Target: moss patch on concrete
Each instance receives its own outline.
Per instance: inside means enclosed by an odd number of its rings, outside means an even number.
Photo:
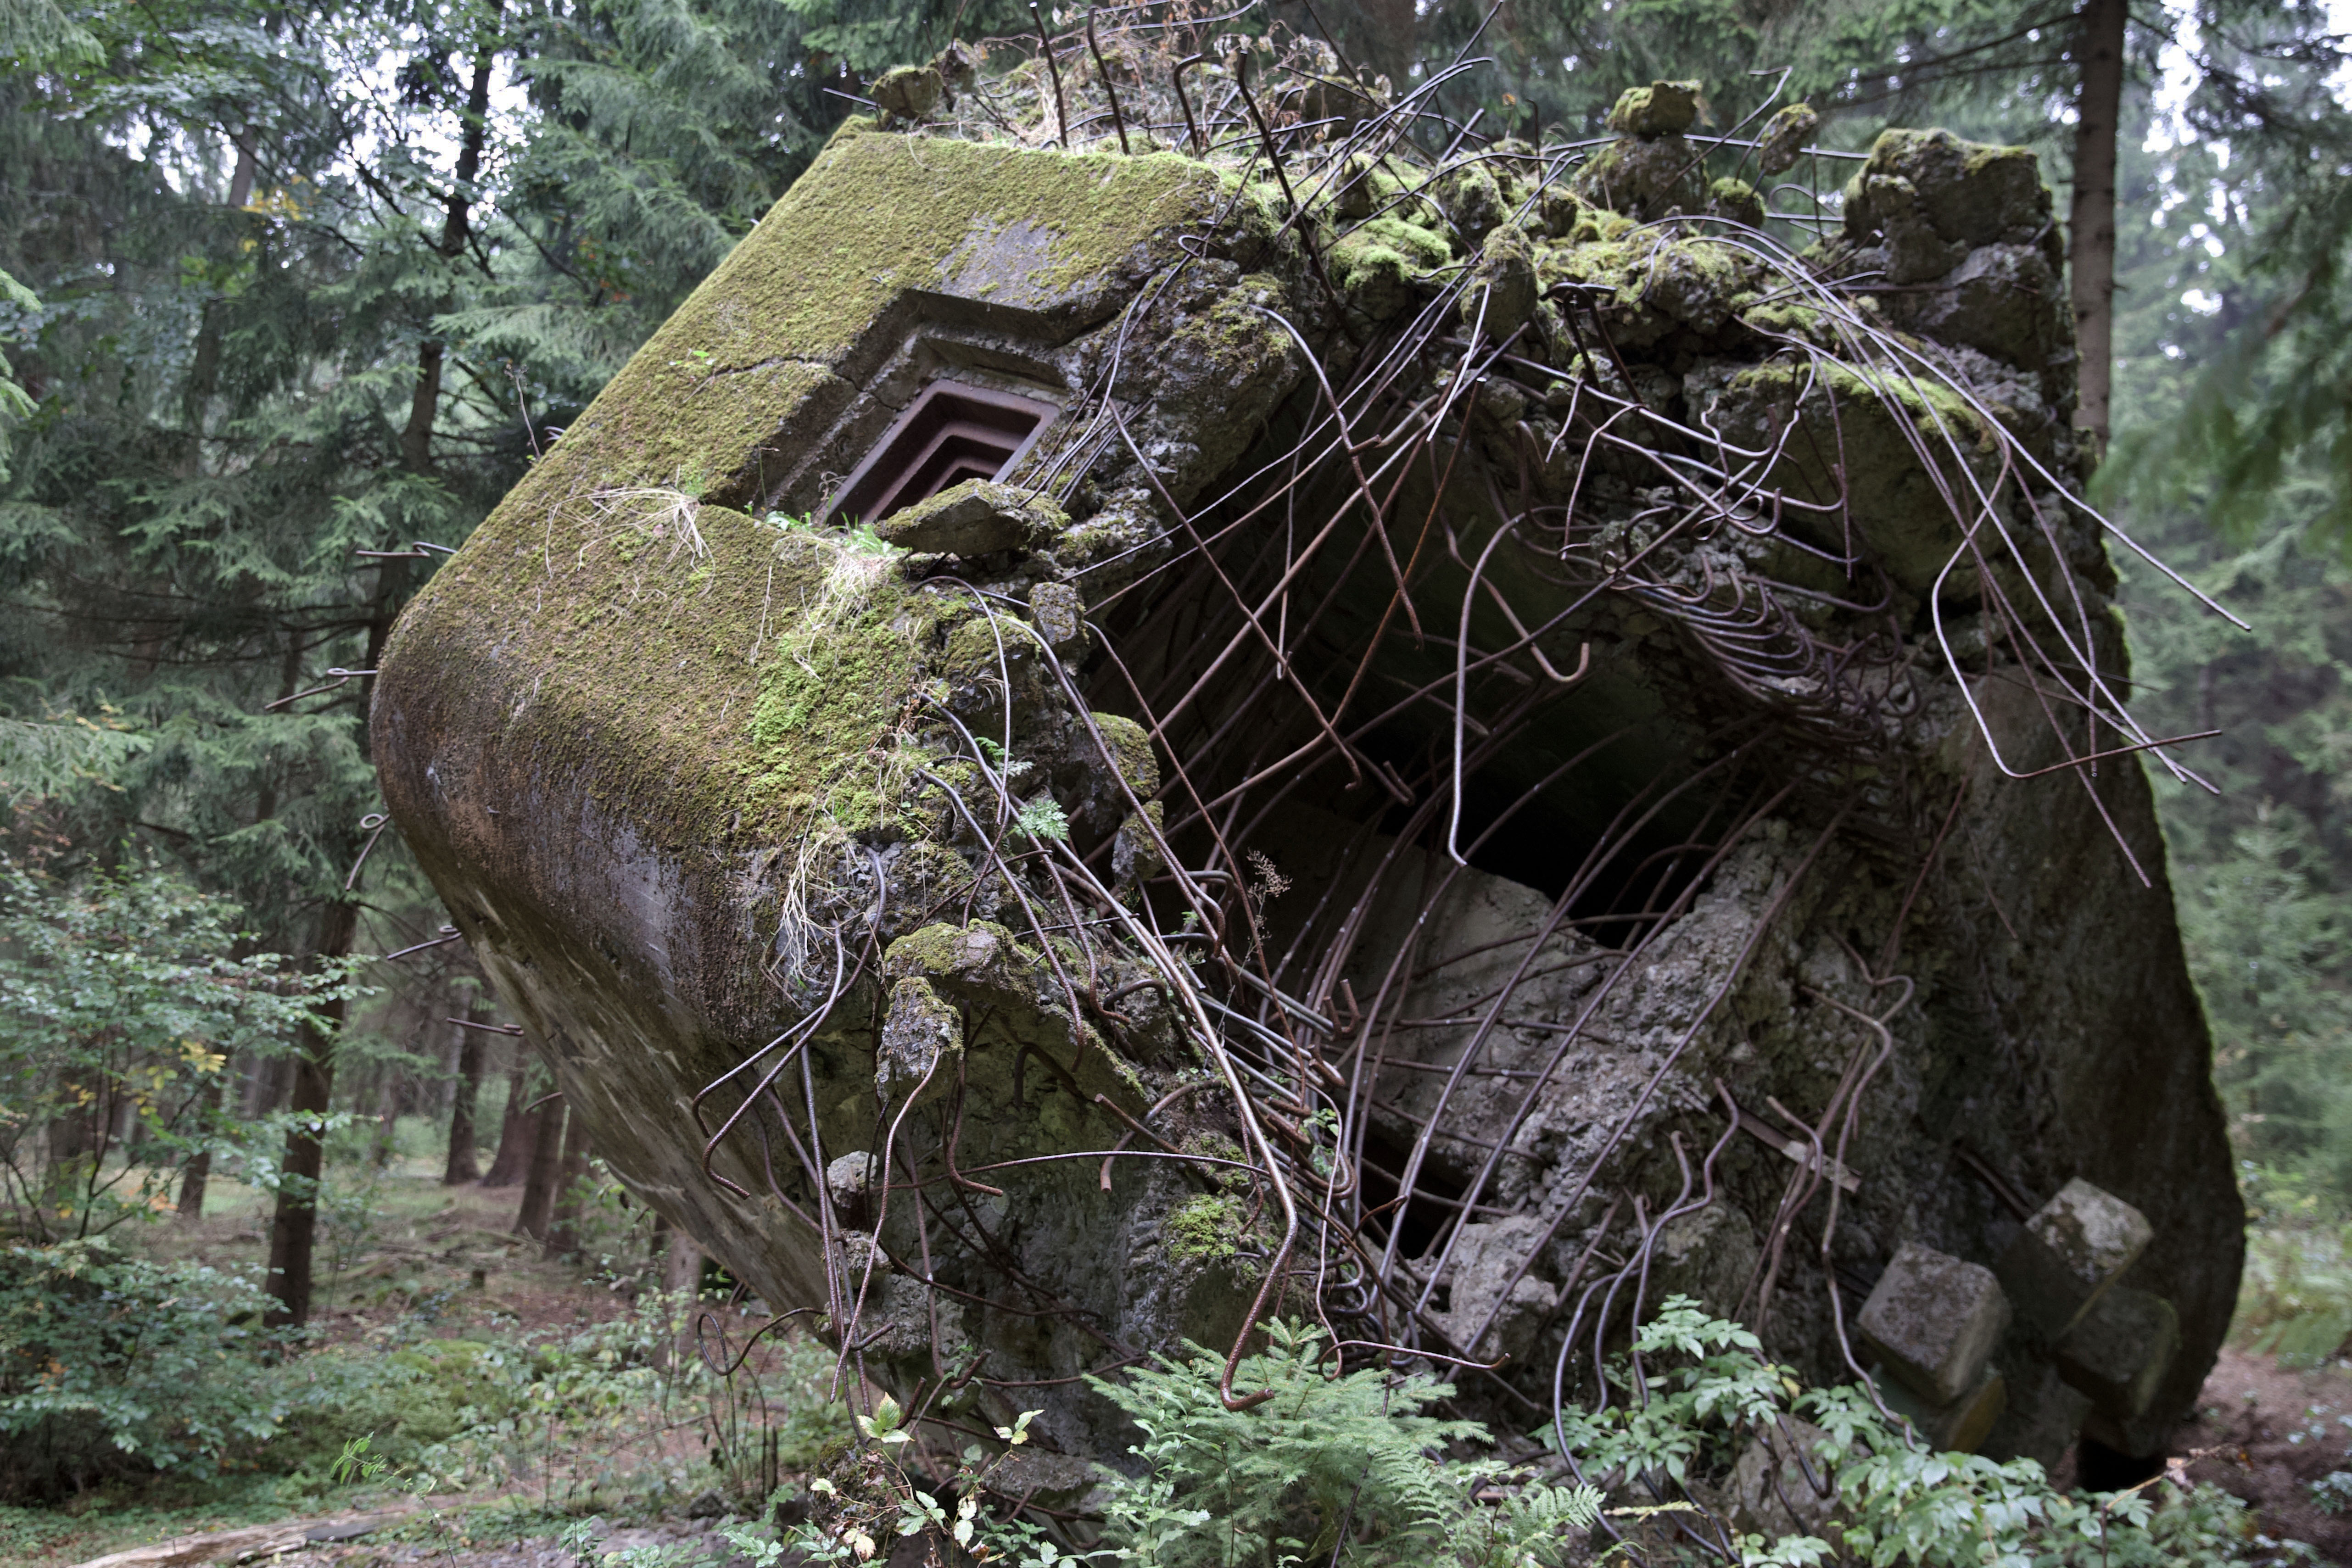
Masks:
[[[704,852],[783,841],[821,811],[855,832],[892,814],[869,754],[887,737],[921,675],[928,645],[953,612],[886,572],[853,612],[806,624],[840,564],[840,547],[804,530],[782,535],[734,507],[756,498],[774,446],[815,435],[847,403],[864,356],[906,331],[908,291],[950,291],[993,236],[1018,229],[1031,305],[1082,315],[1173,253],[1174,237],[1214,214],[1223,182],[1217,171],[1173,154],[1129,159],[856,131],[841,136],[644,348],[410,605],[391,649],[428,648],[426,680],[481,691],[474,664],[512,671],[499,703],[457,702],[479,743],[520,752],[549,775],[586,774],[595,798],[664,841]],[[651,538],[614,500],[651,486],[674,487],[699,524],[700,549]],[[1266,324],[1252,317],[1219,327],[1260,333]]]
[[[1169,1257],[1179,1261],[1214,1261],[1234,1258],[1246,1228],[1247,1207],[1243,1199],[1229,1193],[1198,1195],[1171,1209],[1162,1224]]]
[[[758,482],[757,452],[805,401],[831,383],[845,403],[849,391],[838,379],[896,301],[910,289],[954,291],[960,268],[986,269],[982,254],[992,241],[1012,235],[1024,298],[1004,300],[1046,309],[1080,308],[1136,256],[1213,212],[1221,183],[1214,170],[1172,153],[1129,159],[868,132],[837,136],[757,226],[637,353],[520,489],[579,483],[672,483],[695,464],[712,478],[715,500],[747,501]],[[983,277],[970,291],[985,298]]]

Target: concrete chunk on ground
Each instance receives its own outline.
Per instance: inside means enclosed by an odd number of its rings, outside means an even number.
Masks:
[[[2056,1345],[2056,1365],[2066,1382],[2090,1397],[2097,1412],[2124,1421],[2142,1416],[2146,1412],[2180,1343],[2177,1313],[2169,1301],[2152,1293],[2118,1285],[2104,1293]]]
[[[2016,1310],[2052,1341],[2063,1336],[2117,1277],[2137,1259],[2153,1239],[2153,1228],[2139,1208],[2078,1177],[2071,1181],[2028,1220],[1996,1268]]]
[[[1933,1408],[1961,1399],[1979,1385],[1987,1360],[2010,1320],[2010,1306],[1992,1270],[1907,1241],[1899,1248],[1857,1318],[1860,1332],[1891,1373]]]
[[[1937,1451],[1974,1452],[1984,1441],[2007,1407],[2007,1384],[1997,1367],[1983,1366],[1975,1383],[1958,1398],[1939,1405],[1925,1401],[1913,1390],[1892,1379],[1877,1380],[1881,1396],[1892,1413],[1910,1422],[1923,1440]]]

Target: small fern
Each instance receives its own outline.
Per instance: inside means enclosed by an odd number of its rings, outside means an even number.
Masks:
[[[1051,795],[1042,793],[1023,803],[1013,825],[1017,831],[1035,843],[1067,841],[1069,827],[1063,807]]]

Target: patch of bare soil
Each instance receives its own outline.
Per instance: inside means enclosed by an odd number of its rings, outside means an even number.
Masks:
[[[2175,1453],[2196,1456],[2188,1473],[2243,1499],[2258,1514],[2264,1533],[2276,1540],[2296,1540],[2309,1545],[2329,1563],[2352,1563],[2352,1513],[2329,1514],[2315,1504],[2311,1485],[2337,1470],[2352,1471],[2352,1377],[2337,1364],[2309,1371],[2283,1370],[2273,1358],[2226,1347],[2205,1385],[2196,1416],[2176,1433]]]

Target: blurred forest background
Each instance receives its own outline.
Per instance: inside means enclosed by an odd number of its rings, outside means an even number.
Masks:
[[[131,1258],[125,1236],[193,1223],[230,1187],[268,1210],[265,1320],[299,1326],[393,1162],[521,1186],[521,1228],[553,1249],[656,1268],[667,1241],[608,1190],[379,810],[362,715],[375,655],[407,596],[785,187],[884,68],[1037,23],[1012,0],[0,0],[0,1218],[21,1258]],[[1223,24],[1327,37],[1351,67],[1408,83],[1467,53],[1493,61],[1445,89],[1447,111],[1493,136],[1590,138],[1622,89],[1663,76],[1703,79],[1716,127],[1799,99],[1821,111],[1822,145],[1863,150],[1886,124],[1945,124],[1973,139],[2031,144],[2081,232],[2102,213],[2100,123],[2115,133],[2111,440],[2097,494],[2113,516],[2252,624],[2242,632],[2126,565],[2134,673],[2153,733],[2224,732],[2183,752],[2219,793],[2160,783],[2183,928],[2215,1028],[2216,1066],[2263,1225],[2247,1320],[2331,1354],[2352,1331],[2352,130],[2339,13],[2318,3],[1925,0],[1276,0]],[[34,1419],[27,1388],[0,1369],[0,1426]]]

